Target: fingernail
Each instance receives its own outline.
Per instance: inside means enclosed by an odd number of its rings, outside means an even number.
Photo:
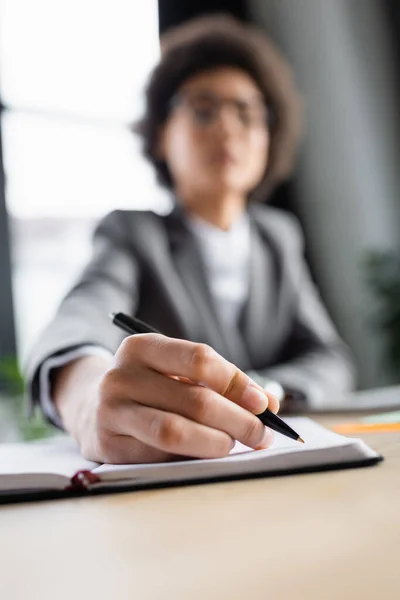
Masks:
[[[242,396],[242,406],[251,412],[255,414],[259,414],[265,411],[268,405],[268,399],[264,393],[257,387],[251,384],[249,384],[245,389]]]
[[[264,433],[263,438],[260,444],[257,448],[257,450],[266,449],[270,447],[274,441],[275,440],[275,436],[274,432],[270,429],[266,427],[264,429]]]

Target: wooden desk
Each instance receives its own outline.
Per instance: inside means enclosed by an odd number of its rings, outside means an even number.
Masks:
[[[336,600],[394,600],[400,597],[400,434],[370,434],[364,439],[386,456],[384,463],[371,468],[131,493],[90,498],[0,507],[0,600],[70,600],[74,599],[107,600],[214,600],[257,599]],[[338,416],[317,419],[327,425],[339,420]],[[282,532],[291,537],[291,542],[283,539]]]

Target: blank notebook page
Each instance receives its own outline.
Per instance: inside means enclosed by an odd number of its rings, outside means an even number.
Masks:
[[[0,445],[0,491],[27,488],[34,488],[63,489],[69,484],[70,480],[77,471],[84,469],[91,470],[99,464],[85,460],[80,453],[78,446],[74,440],[66,438],[67,439],[50,439],[46,441],[9,444]]]
[[[268,454],[288,452],[300,452],[335,446],[341,446],[348,443],[349,439],[342,436],[321,426],[311,419],[303,417],[299,418],[294,417],[292,418],[285,418],[285,422],[289,425],[302,437],[305,442],[304,444],[277,433],[275,433],[275,440],[272,446],[267,450]],[[246,452],[255,452],[251,449],[237,441],[230,454],[234,454]]]
[[[228,457],[208,460],[189,460],[149,465],[145,464],[135,465],[102,465],[93,470],[101,477],[102,481],[131,480],[148,481],[186,479],[216,475],[228,475],[235,472],[248,473],[260,471],[270,471],[289,468],[303,467],[309,465],[322,465],[334,462],[342,463],[377,457],[376,453],[367,446],[363,441],[344,437],[328,430],[307,418],[293,418],[284,419],[305,441],[304,445],[279,434],[275,434],[275,442],[269,449],[255,451],[237,442]]]

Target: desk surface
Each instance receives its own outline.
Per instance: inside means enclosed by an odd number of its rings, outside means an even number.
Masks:
[[[400,434],[368,434],[364,439],[386,457],[383,463],[369,468],[294,476],[212,484],[206,485],[0,507],[0,597],[5,600],[93,599],[98,600],[198,600],[252,599],[343,600],[394,600],[400,596]],[[343,419],[336,417],[317,418],[326,426]],[[282,531],[290,534],[291,542],[282,539]]]

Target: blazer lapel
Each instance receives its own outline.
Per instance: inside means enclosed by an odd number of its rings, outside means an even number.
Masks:
[[[274,315],[274,303],[276,299],[275,288],[278,282],[277,266],[272,252],[269,252],[268,242],[255,219],[251,216],[252,234],[251,239],[250,274],[250,286],[249,297],[241,316],[240,326],[251,360],[253,368],[260,368],[266,365],[269,359],[273,355],[275,326],[270,316]]]
[[[227,330],[220,321],[212,295],[210,290],[204,265],[197,242],[185,223],[182,208],[178,207],[166,217],[167,228],[171,245],[172,256],[187,293],[191,310],[192,338],[210,344],[214,349],[228,360],[243,368],[249,368],[249,359],[245,348],[239,335]]]
[[[132,232],[136,250],[147,269],[153,272],[153,276],[158,282],[172,312],[171,316],[176,325],[177,331],[181,332],[181,336],[188,339],[197,340],[202,329],[199,318],[188,295],[182,280],[177,271],[175,261],[171,255],[171,239],[169,228],[170,215],[163,217],[147,219]],[[163,326],[158,325],[161,330]]]

